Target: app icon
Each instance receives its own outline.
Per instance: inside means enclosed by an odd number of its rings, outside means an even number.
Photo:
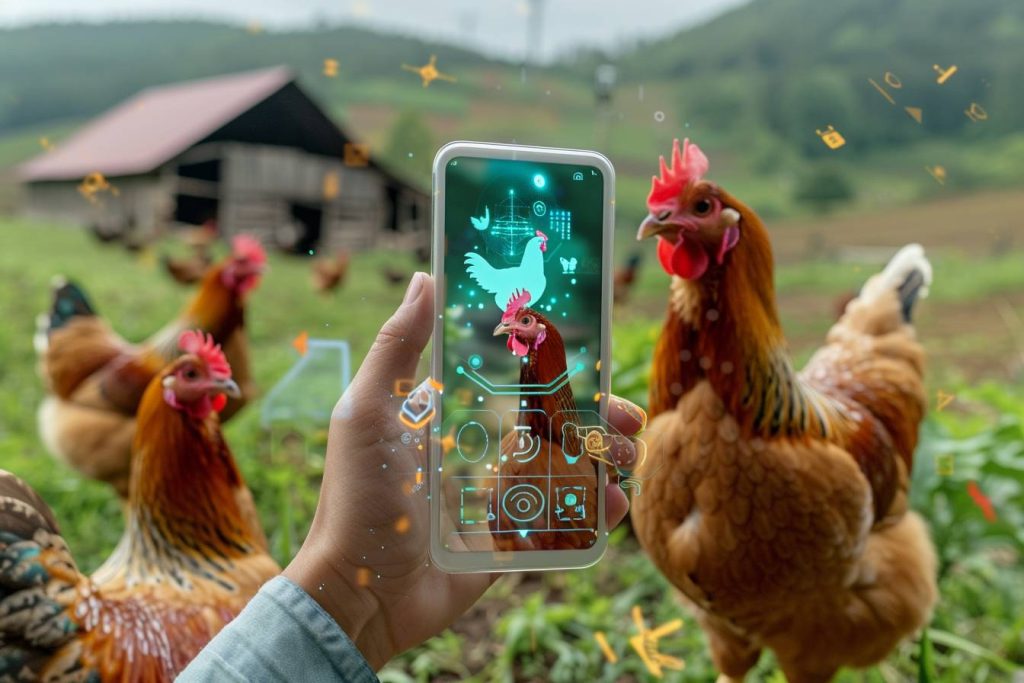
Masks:
[[[494,488],[474,485],[463,485],[460,490],[459,519],[460,525],[464,528],[487,524],[495,519],[493,508]]]
[[[559,486],[555,488],[555,505],[554,512],[558,521],[565,522],[582,520],[586,518],[586,501],[587,487],[582,485],[573,485],[569,486]]]
[[[506,515],[512,520],[519,523],[527,523],[539,517],[544,510],[545,502],[545,496],[538,487],[531,484],[519,484],[509,488],[504,494],[502,500],[502,508]]]

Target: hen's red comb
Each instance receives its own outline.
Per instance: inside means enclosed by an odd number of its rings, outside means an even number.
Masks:
[[[200,330],[185,330],[179,337],[179,348],[186,353],[192,354],[204,361],[212,377],[216,379],[231,379],[231,368],[225,357],[220,345],[216,344],[211,335],[206,335]]]
[[[527,290],[522,290],[514,293],[510,298],[501,319],[502,323],[510,323],[516,318],[520,310],[526,306],[530,301],[532,296]]]
[[[265,251],[260,242],[252,236],[247,234],[239,234],[232,239],[233,257],[245,259],[258,265],[264,265],[267,259]]]
[[[680,152],[679,140],[675,138],[673,145],[671,166],[667,166],[663,156],[659,157],[660,176],[652,176],[652,187],[647,200],[648,205],[657,205],[676,198],[688,184],[700,180],[708,170],[709,164],[707,158],[696,144],[691,144],[688,138],[683,141],[683,148]]]

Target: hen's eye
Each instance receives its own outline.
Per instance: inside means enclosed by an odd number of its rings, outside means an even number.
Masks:
[[[519,322],[523,325],[529,325],[532,321],[531,317],[527,316],[524,316]]]
[[[665,210],[656,215],[658,221],[663,221],[667,219],[671,214],[671,210]]]
[[[694,213],[699,216],[704,216],[711,212],[712,206],[711,202],[707,199],[700,199],[695,203],[694,208]]]
[[[193,380],[197,378],[198,374],[196,370],[192,368],[187,369],[184,374],[186,379]]]

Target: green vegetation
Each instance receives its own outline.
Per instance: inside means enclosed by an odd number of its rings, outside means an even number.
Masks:
[[[863,674],[845,672],[840,681],[897,682],[917,677],[922,653],[931,660],[931,680],[944,683],[1005,681],[1024,664],[1024,621],[1019,612],[1024,519],[1024,384],[937,385],[958,396],[953,406],[925,421],[913,482],[914,506],[929,519],[942,562],[941,598],[927,643],[907,642],[880,667]],[[639,605],[649,626],[683,617],[685,627],[661,641],[661,651],[686,659],[686,672],[663,680],[710,680],[714,673],[699,629],[624,526],[613,533],[607,558],[588,570],[507,576],[450,631],[396,660],[380,676],[387,683],[418,681],[593,681],[652,680],[627,642],[634,632],[631,609]],[[51,505],[82,569],[91,571],[111,552],[120,533],[121,511],[105,486],[85,481],[46,455],[36,435],[35,410],[42,395],[31,344],[35,315],[47,306],[49,278],[59,272],[80,280],[104,315],[129,339],[140,339],[173,316],[189,293],[154,268],[153,259],[94,243],[86,233],[64,227],[23,222],[0,222],[0,279],[21,284],[0,291],[0,305],[6,324],[0,328],[0,348],[5,349],[0,382],[0,466],[24,476]],[[350,340],[357,366],[381,323],[401,298],[402,286],[387,286],[380,272],[385,265],[396,267],[394,253],[364,253],[355,258],[345,288],[330,296],[313,295],[308,283],[308,260],[272,254],[270,271],[251,301],[250,328],[256,380],[266,392],[298,358],[290,343],[297,333]],[[270,436],[259,427],[257,402],[228,426],[226,433],[254,494],[277,559],[284,564],[298,547],[312,514],[322,463],[322,433],[308,435],[313,447],[303,462],[285,461],[270,451]],[[643,402],[650,351],[664,302],[665,277],[651,266],[644,269],[630,309],[616,319],[613,374],[615,391]],[[939,260],[931,305],[942,310],[966,295],[974,307],[998,293],[1024,289],[1024,274],[1007,260]],[[818,345],[828,321],[828,292],[841,292],[864,275],[813,262],[779,269],[782,309],[816,291],[820,296],[809,306],[821,308],[811,340],[796,346],[798,355]],[[991,499],[999,519],[989,524],[966,492],[966,482],[974,480]],[[619,660],[607,663],[592,633],[603,630]],[[760,680],[782,681],[767,655],[756,669]],[[923,328],[920,334],[929,350],[942,342]],[[939,473],[946,455],[952,455],[953,473]],[[984,355],[992,350],[980,345],[962,353]],[[399,264],[412,273],[411,260]],[[944,370],[932,367],[932,379]]]

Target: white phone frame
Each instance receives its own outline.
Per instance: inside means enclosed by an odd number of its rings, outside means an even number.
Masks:
[[[431,378],[443,379],[445,287],[444,262],[446,168],[451,158],[462,157],[529,161],[593,167],[601,171],[603,178],[602,255],[602,307],[599,388],[600,392],[599,413],[603,420],[607,420],[610,383],[610,354],[612,298],[612,280],[615,179],[614,167],[604,155],[593,151],[477,142],[457,141],[446,144],[438,151],[433,164],[433,185],[432,268],[435,275],[435,310],[431,364]],[[606,551],[608,531],[605,516],[606,502],[605,483],[607,476],[605,463],[597,460],[598,520],[595,545],[581,550],[490,551],[452,551],[445,548],[441,538],[441,477],[439,471],[442,460],[440,438],[430,438],[428,452],[428,481],[430,496],[430,556],[435,565],[447,572],[493,572],[582,568],[595,564]],[[439,400],[431,425],[431,435],[439,434],[443,419],[443,402]]]

